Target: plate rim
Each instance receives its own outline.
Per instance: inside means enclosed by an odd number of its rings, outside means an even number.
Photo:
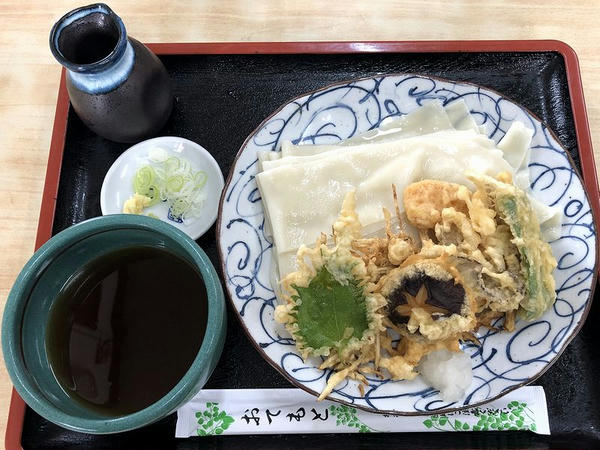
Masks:
[[[591,286],[586,304],[579,323],[565,340],[562,347],[546,365],[535,374],[526,380],[505,389],[495,396],[471,404],[458,407],[438,409],[431,411],[405,411],[374,409],[342,399],[334,398],[329,395],[323,399],[372,413],[399,416],[428,416],[434,414],[448,414],[478,407],[498,399],[519,388],[532,383],[542,376],[547,370],[555,364],[571,342],[580,331],[587,319],[594,297],[595,289],[598,279],[598,267],[600,260],[600,244],[598,240],[598,219],[585,182],[571,155],[551,128],[527,107],[494,89],[473,82],[452,80],[442,77],[411,72],[390,72],[343,80],[328,84],[293,97],[283,103],[271,113],[253,129],[240,146],[231,165],[219,200],[215,231],[215,236],[220,263],[219,267],[225,284],[226,297],[248,339],[264,360],[274,368],[289,382],[294,386],[316,397],[320,394],[304,385],[292,377],[270,358],[252,336],[238,310],[227,286],[225,261],[220,241],[223,207],[224,201],[239,159],[244,149],[257,132],[262,128],[288,105],[297,100],[337,86],[374,79],[378,77],[413,77],[463,85],[468,85],[494,93],[499,97],[521,108],[529,115],[543,125],[566,155],[570,165],[581,184],[583,192],[590,208],[595,237],[595,254]],[[578,151],[580,147],[579,137],[576,132],[576,139]]]

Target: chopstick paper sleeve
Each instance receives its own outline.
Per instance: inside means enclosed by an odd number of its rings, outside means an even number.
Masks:
[[[495,431],[526,430],[541,434],[550,434],[545,394],[542,386],[525,386],[485,405],[455,413],[430,415],[426,416],[396,416],[366,412],[353,407],[327,401],[317,402],[315,397],[299,389],[241,389],[203,390],[177,411],[176,438],[228,434],[265,434],[346,433],[472,431]]]

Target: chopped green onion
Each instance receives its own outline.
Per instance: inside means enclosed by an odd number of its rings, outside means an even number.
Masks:
[[[162,201],[166,202],[169,208],[171,217],[181,221],[187,217],[196,215],[204,202],[205,194],[201,191],[207,182],[208,176],[203,170],[195,171],[192,165],[188,160],[174,156],[168,157],[168,152],[159,148],[153,148],[149,153],[149,165],[144,166],[137,170],[133,181],[134,193],[151,198],[148,206],[152,206]]]
[[[171,213],[174,217],[179,218],[183,216],[189,209],[189,202],[181,198],[179,198],[175,200],[171,206]]]
[[[201,189],[206,183],[208,177],[207,176],[206,172],[202,171],[199,171],[195,174],[194,179],[195,186],[197,189]]]
[[[150,166],[142,166],[136,173],[134,179],[134,189],[135,193],[142,195],[146,195],[150,186],[154,183],[155,177],[155,173],[154,169]]]
[[[180,162],[179,158],[175,157],[169,157],[164,163],[168,172],[172,172],[177,171],[180,167]]]
[[[173,176],[168,178],[166,182],[166,187],[167,191],[172,192],[178,192],[183,188],[185,181],[184,182],[184,177],[180,175],[175,175]]]
[[[148,188],[146,196],[150,198],[151,200],[148,206],[152,206],[160,202],[161,198],[160,197],[160,192],[159,188],[155,185],[152,185]]]

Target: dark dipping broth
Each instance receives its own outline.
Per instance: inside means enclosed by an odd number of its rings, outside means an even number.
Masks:
[[[107,416],[120,416],[138,411],[159,400],[178,383],[190,367],[200,348],[206,327],[208,309],[206,289],[199,271],[189,263],[165,249],[145,247],[132,247],[113,252],[93,260],[72,277],[61,291],[51,310],[46,335],[46,345],[49,361],[57,379],[67,394],[85,407]]]

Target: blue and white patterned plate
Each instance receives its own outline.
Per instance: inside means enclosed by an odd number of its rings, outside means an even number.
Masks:
[[[226,286],[231,302],[250,338],[266,360],[296,385],[316,395],[322,391],[331,372],[317,369],[318,361],[302,361],[292,339],[273,318],[276,299],[270,282],[272,243],[265,234],[265,220],[259,191],[256,184],[257,150],[278,150],[283,140],[314,144],[334,143],[378,126],[385,117],[406,114],[425,103],[436,99],[448,104],[459,99],[464,100],[479,124],[484,126],[488,136],[498,143],[514,120],[521,121],[534,130],[530,168],[531,185],[535,196],[545,204],[558,207],[563,211],[562,236],[551,244],[559,265],[555,272],[557,300],[553,308],[535,322],[518,321],[514,333],[501,333],[481,328],[479,336],[482,346],[465,346],[465,351],[472,357],[473,381],[463,400],[448,404],[419,378],[411,381],[394,381],[371,378],[362,396],[355,381],[344,381],[328,398],[372,411],[409,415],[448,411],[489,401],[535,379],[555,361],[582,325],[590,305],[596,271],[596,233],[590,205],[580,179],[567,153],[547,127],[525,109],[494,92],[475,85],[413,75],[401,74],[364,79],[332,85],[290,101],[263,122],[242,146],[223,192],[218,221],[219,247]]]

